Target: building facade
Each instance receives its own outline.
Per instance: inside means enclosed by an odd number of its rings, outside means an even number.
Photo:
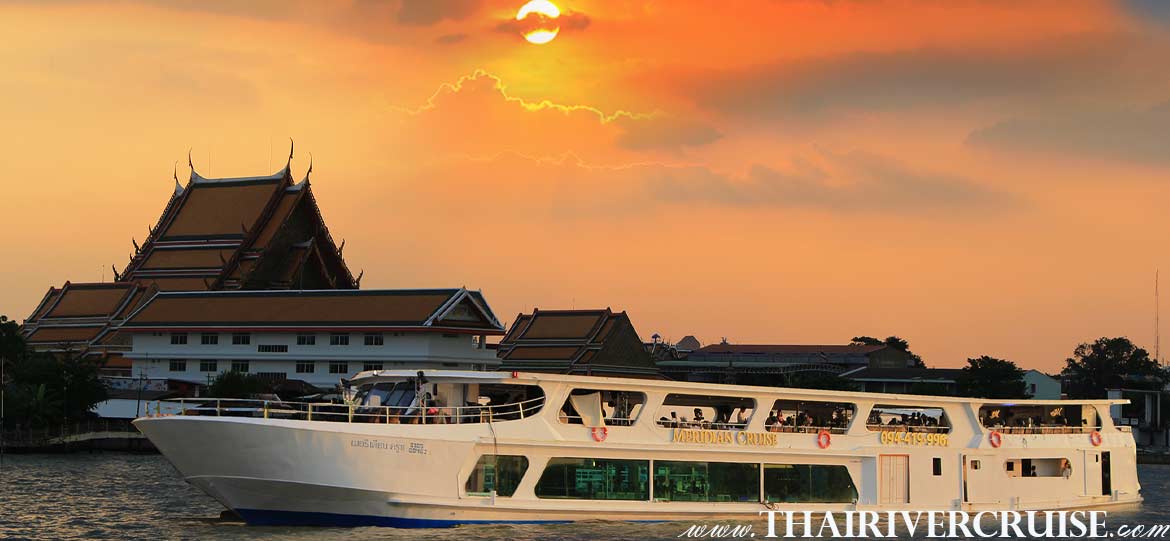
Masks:
[[[1023,378],[1026,386],[1026,391],[1031,399],[1055,400],[1061,398],[1061,381],[1035,369],[1030,369],[1025,371]]]
[[[957,392],[957,378],[963,372],[959,369],[914,367],[892,368],[869,366],[844,372],[840,375],[857,383],[860,390],[867,392],[905,394],[927,394],[943,396],[954,396]]]
[[[494,370],[499,364],[494,351],[486,346],[486,337],[505,333],[481,293],[464,289],[430,289],[422,290],[334,290],[159,292],[152,296],[121,325],[118,332],[130,337],[131,349],[124,355],[133,362],[133,376],[207,384],[224,371],[250,373],[270,381],[301,381],[318,388],[329,388],[361,371],[402,368],[423,369]]]
[[[850,370],[873,366],[908,366],[912,361],[905,352],[883,345],[863,345],[857,344],[835,345],[751,344],[720,343],[706,346],[693,351],[661,358],[658,363],[660,370],[668,377],[682,381],[763,385],[784,385],[788,376],[800,373],[840,374]]]

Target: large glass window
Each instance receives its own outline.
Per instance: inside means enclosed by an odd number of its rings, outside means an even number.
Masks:
[[[765,422],[766,429],[773,432],[803,432],[814,433],[824,429],[834,433],[845,433],[850,425],[857,407],[851,403],[784,400],[776,400]]]
[[[766,501],[777,503],[850,503],[857,500],[857,491],[846,466],[839,465],[775,464],[764,464],[764,488]]]
[[[556,498],[606,500],[649,500],[649,486],[648,481],[649,461],[642,460],[595,459],[589,458],[551,458],[536,486],[536,495],[541,498]]]
[[[528,460],[525,456],[502,455],[482,455],[477,462],[465,485],[466,491],[469,495],[487,496],[494,490],[498,496],[509,497],[513,495],[528,467]]]
[[[948,419],[943,409],[938,407],[928,407],[912,405],[874,405],[869,414],[866,423],[868,430],[875,431],[949,433],[951,427]]]
[[[655,477],[655,499],[669,501],[738,502],[759,502],[759,464],[702,462],[654,461]]]
[[[603,418],[605,426],[630,426],[638,417],[645,402],[645,394],[640,392],[624,391],[612,391],[588,389],[574,389],[563,405],[559,416],[560,422],[572,424],[583,424],[586,418],[595,421],[599,418]],[[589,410],[591,411],[578,411],[578,406]]]
[[[671,428],[684,428],[724,430],[745,429],[755,408],[755,400],[751,398],[674,394],[668,394],[658,414],[658,422],[660,426]]]

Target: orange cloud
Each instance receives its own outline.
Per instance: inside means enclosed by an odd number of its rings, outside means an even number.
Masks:
[[[483,89],[485,81],[490,85],[491,89],[507,102],[515,103],[524,109],[531,112],[550,110],[563,113],[586,112],[596,115],[600,123],[608,123],[620,118],[639,119],[652,118],[657,113],[640,113],[618,110],[610,114],[588,105],[573,104],[569,105],[557,103],[547,99],[536,101],[529,101],[519,97],[509,95],[502,79],[479,68],[469,75],[464,75],[453,83],[445,82],[419,107],[412,109],[395,108],[399,110],[414,115],[435,109],[437,101],[447,95],[458,94],[464,90],[465,85],[476,85]]]

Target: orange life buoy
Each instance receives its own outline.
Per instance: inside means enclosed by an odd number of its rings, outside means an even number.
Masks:
[[[1094,430],[1090,433],[1089,438],[1092,445],[1096,447],[1101,445],[1102,441],[1102,437],[1099,431]]]
[[[830,433],[826,430],[820,430],[817,436],[817,442],[818,446],[822,449],[828,448],[831,444],[831,437]]]
[[[1002,435],[997,431],[991,431],[988,436],[990,445],[994,448],[999,448],[1002,443]]]
[[[598,442],[604,441],[607,437],[608,431],[607,427],[593,427],[591,430],[591,434],[594,440]]]

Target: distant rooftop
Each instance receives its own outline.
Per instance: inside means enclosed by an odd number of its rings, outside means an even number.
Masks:
[[[828,354],[842,354],[863,355],[889,347],[884,345],[858,345],[854,344],[842,345],[804,345],[782,344],[716,344],[703,347],[695,351],[692,355],[696,353],[707,354],[780,354],[803,355],[823,353]]]

